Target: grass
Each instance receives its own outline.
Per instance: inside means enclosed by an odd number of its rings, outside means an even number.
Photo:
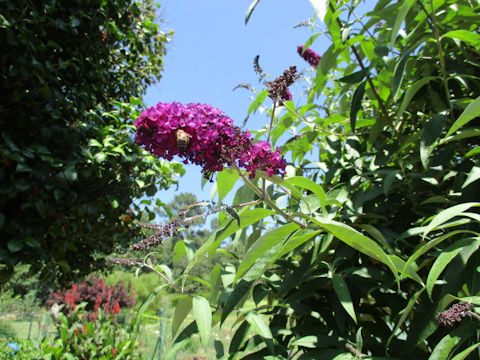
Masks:
[[[7,317],[3,319],[0,319],[3,322],[8,326],[12,333],[11,335],[16,337],[20,339],[25,339],[40,340],[46,336],[57,333],[52,321],[48,318],[48,314],[46,312],[27,317],[18,318],[14,317]]]

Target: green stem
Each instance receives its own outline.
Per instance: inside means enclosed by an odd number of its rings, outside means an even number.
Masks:
[[[273,101],[272,113],[271,115],[270,122],[268,130],[268,134],[267,139],[268,143],[270,141],[271,133],[273,125],[275,114],[276,109],[277,105],[277,101],[276,97]],[[265,179],[262,179],[262,190],[263,196],[260,198],[267,198],[266,186],[266,182]]]
[[[292,222],[298,225],[302,228],[307,228],[307,225],[297,220],[282,210],[268,198],[266,198],[260,189],[248,179],[242,171],[238,167],[233,161],[231,165],[237,172],[241,177],[245,184],[253,190],[261,200],[262,200],[274,210],[275,210],[277,214],[281,216],[288,222]]]
[[[295,111],[288,107],[285,107],[289,113],[290,112],[293,115],[301,120],[308,125],[310,125],[310,124],[306,118],[299,114]],[[316,128],[321,131],[322,131],[331,135],[340,136],[344,136],[344,134],[340,133],[336,133],[326,129],[318,127],[317,124],[314,124],[314,129]]]
[[[373,93],[375,97],[378,102],[380,109],[386,119],[390,119],[388,112],[383,101],[380,97],[370,77],[367,72],[366,78]],[[362,60],[356,48],[352,45],[350,47],[355,57],[357,62],[362,70],[366,71],[366,68],[362,61]],[[342,28],[343,28],[343,24],[337,16],[336,20],[337,24]],[[331,2],[330,2],[329,6],[332,12],[335,13],[335,9]]]
[[[434,35],[438,50],[440,67],[442,72],[443,81],[443,85],[447,104],[450,110],[449,114],[452,121],[454,121],[453,115],[453,108],[450,99],[450,92],[448,88],[448,75],[446,69],[446,64],[445,57],[442,46],[440,36],[439,27],[435,15],[435,11],[433,1],[431,2],[432,10],[431,15],[427,10],[421,1],[417,0],[417,4],[421,7],[424,12],[429,20],[428,23],[431,28]]]

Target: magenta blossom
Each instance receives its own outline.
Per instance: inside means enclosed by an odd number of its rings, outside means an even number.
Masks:
[[[304,50],[304,46],[298,46],[297,49],[298,54],[313,67],[317,67],[322,57],[322,56],[318,54],[314,51],[308,48]]]
[[[223,166],[234,164],[249,171],[249,177],[254,177],[256,170],[266,171],[268,175],[284,175],[286,163],[278,149],[273,153],[269,143],[252,143],[249,131],[243,131],[238,127],[233,125],[233,121],[220,110],[209,105],[203,104],[183,104],[175,102],[172,103],[160,103],[142,112],[134,124],[137,128],[136,142],[158,157],[171,160],[175,154],[184,159],[184,163],[193,163],[202,166],[202,171],[206,177],[210,178],[212,173],[223,170]],[[179,148],[177,139],[179,129],[188,135],[188,141]]]

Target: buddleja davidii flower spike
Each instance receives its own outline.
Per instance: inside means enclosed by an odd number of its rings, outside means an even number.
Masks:
[[[436,318],[437,322],[441,325],[445,327],[451,327],[458,323],[460,323],[464,318],[469,317],[473,317],[480,320],[480,316],[471,310],[473,306],[472,304],[466,302],[463,302],[452,305],[449,309],[439,313]]]
[[[281,157],[278,149],[275,153],[270,149],[263,156],[258,155],[257,145],[252,142],[250,133],[242,130],[233,124],[233,120],[224,114],[221,110],[205,104],[183,104],[175,103],[160,103],[144,111],[134,124],[137,128],[136,137],[136,142],[158,157],[170,160],[176,155],[184,159],[184,163],[193,163],[201,166],[205,177],[210,179],[213,173],[223,170],[224,166],[234,164],[255,174],[255,170],[265,170],[272,175],[284,175],[286,162],[277,160]],[[280,87],[292,83],[296,71],[293,66],[290,71],[286,71],[282,86],[279,82],[277,91],[281,91]],[[188,135],[188,146],[182,146],[179,150],[177,134],[180,130]],[[151,239],[151,243],[159,243],[160,235]],[[265,149],[264,143],[261,149]]]
[[[314,51],[308,48],[306,49],[305,50],[303,46],[298,46],[297,49],[298,54],[313,67],[316,68],[322,58],[322,56],[318,54]]]
[[[273,101],[279,100],[280,102],[290,100],[292,99],[292,95],[289,90],[288,87],[293,84],[296,78],[297,71],[296,66],[292,66],[287,70],[285,70],[283,74],[270,82],[265,82],[269,90],[269,96]]]

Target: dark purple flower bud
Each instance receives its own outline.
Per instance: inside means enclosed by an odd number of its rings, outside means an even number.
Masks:
[[[318,54],[314,51],[310,49],[309,48],[304,50],[304,46],[298,46],[297,49],[298,54],[313,67],[317,67],[322,57],[322,56]]]

